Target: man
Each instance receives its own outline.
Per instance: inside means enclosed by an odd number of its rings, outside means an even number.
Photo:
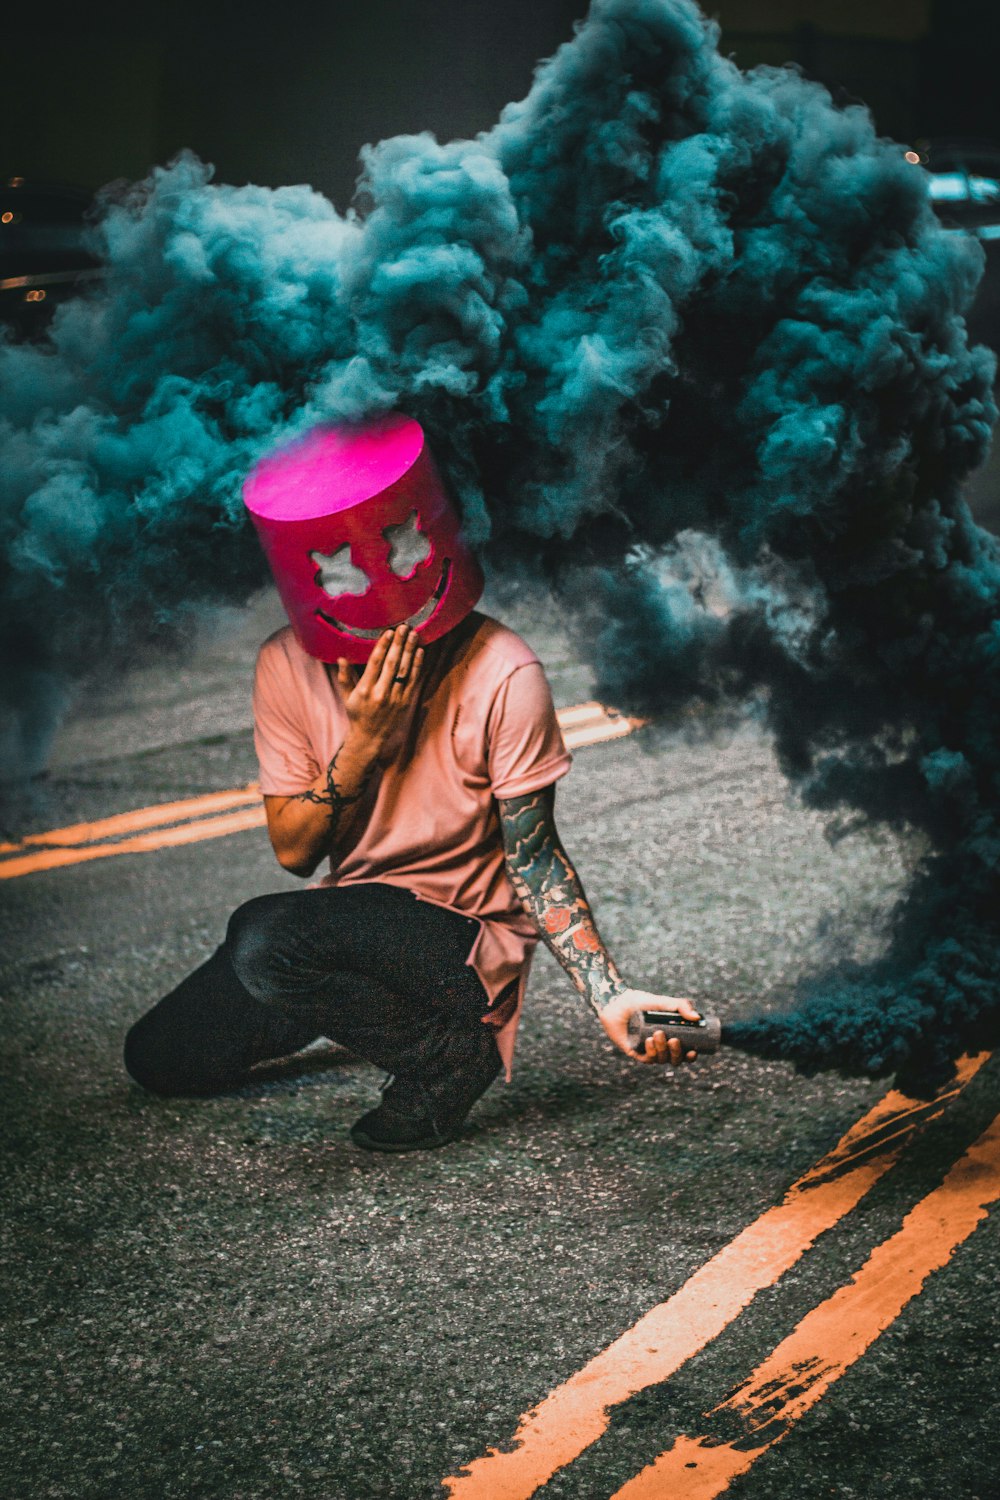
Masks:
[[[292,623],[261,648],[254,687],[255,734],[269,835],[281,866],[306,878],[328,857],[331,869],[319,887],[255,898],[235,912],[219,951],[132,1028],[126,1041],[126,1066],[135,1079],[158,1092],[209,1092],[241,1082],[252,1064],[294,1051],[323,1034],[389,1072],[381,1103],[351,1127],[355,1145],[383,1151],[426,1149],[452,1140],[473,1104],[511,1060],[531,953],[539,937],[548,945],[617,1047],[641,1062],[678,1064],[681,1044],[658,1032],[639,1055],[628,1041],[628,1019],[638,1009],[660,1005],[697,1020],[689,1001],[649,995],[625,984],[599,936],[586,896],[554,826],[554,784],[570,767],[541,664],[514,632],[474,610],[483,583],[416,422],[396,414],[362,426],[321,429],[259,464],[244,492]]]

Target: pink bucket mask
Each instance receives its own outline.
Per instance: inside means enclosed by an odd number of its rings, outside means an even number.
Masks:
[[[463,620],[479,599],[485,582],[479,564],[461,536],[458,518],[428,449],[419,423],[399,413],[362,424],[322,427],[258,462],[246,481],[242,492],[295,634],[306,652],[324,661],[366,662],[383,630],[406,621],[429,644]]]

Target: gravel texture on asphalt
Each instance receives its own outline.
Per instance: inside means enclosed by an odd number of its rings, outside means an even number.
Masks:
[[[215,946],[231,908],[253,893],[292,886],[258,831],[154,854],[113,859],[6,882],[0,921],[7,1085],[0,1097],[6,1155],[2,1242],[5,1351],[0,1367],[0,1494],[18,1499],[421,1500],[441,1494],[439,1480],[511,1435],[521,1415],[663,1298],[769,1205],[886,1090],[884,1081],[809,1077],[729,1051],[678,1074],[633,1065],[612,1048],[549,956],[537,958],[512,1083],[492,1087],[452,1146],[389,1160],[356,1151],[346,1129],[377,1098],[378,1072],[323,1042],[216,1100],[162,1100],[145,1095],[122,1074],[119,1043],[126,1026]],[[790,983],[826,954],[874,952],[917,849],[885,833],[856,833],[834,844],[789,794],[765,741],[750,728],[724,739],[652,732],[581,751],[558,796],[558,818],[611,950],[633,982],[709,1003],[727,1018],[782,1003]],[[994,1215],[792,1434],[731,1490],[752,1500],[829,1496],[996,1498],[1000,1493]],[[814,1305],[844,1283],[996,1113],[999,1075],[993,1062],[860,1207],[673,1379],[616,1409],[608,1435],[539,1493],[579,1500],[607,1496],[719,1402]],[[248,732],[224,727],[205,742],[170,743],[50,776],[44,796],[69,819],[237,784],[255,772]],[[568,661],[564,703],[586,687]]]

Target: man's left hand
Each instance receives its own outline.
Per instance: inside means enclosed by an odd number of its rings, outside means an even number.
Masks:
[[[619,1049],[635,1060],[645,1063],[678,1065],[683,1061],[692,1062],[698,1055],[692,1050],[684,1054],[681,1042],[676,1038],[667,1038],[665,1032],[659,1031],[645,1041],[645,1051],[636,1051],[628,1036],[629,1018],[638,1010],[668,1010],[677,1012],[686,1019],[696,1021],[700,1019],[700,1014],[687,999],[654,994],[629,988],[602,1008],[598,1017],[608,1036]]]

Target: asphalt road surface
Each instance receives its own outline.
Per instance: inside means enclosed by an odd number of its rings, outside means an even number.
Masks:
[[[997,1295],[1000,1065],[988,1056],[969,1059],[946,1095],[928,1103],[893,1095],[891,1081],[809,1077],[729,1051],[678,1074],[632,1064],[613,1049],[548,955],[537,957],[512,1080],[489,1090],[456,1142],[438,1151],[384,1159],[353,1148],[347,1127],[378,1099],[378,1071],[322,1043],[217,1100],[163,1100],[145,1095],[122,1074],[119,1042],[127,1025],[216,945],[232,907],[254,893],[292,886],[257,827],[13,874],[0,884],[5,1058],[4,1353],[0,1368],[0,1494],[12,1500],[223,1497],[227,1500],[516,1500],[652,1500],[800,1500],[809,1497],[1000,1497]],[[730,1018],[780,1004],[793,978],[832,952],[873,953],[916,850],[880,831],[828,843],[821,821],[790,798],[765,741],[753,727],[708,738],[694,721],[683,732],[652,727],[582,748],[558,795],[559,821],[612,951],[633,982],[692,997]],[[255,641],[280,619],[269,597],[181,669],[159,666],[89,692],[58,738],[51,772],[15,831],[21,837],[243,786],[255,776],[246,695]],[[550,614],[510,602],[507,617],[539,647],[562,707],[586,701],[592,688]],[[94,830],[54,843],[94,848]]]

